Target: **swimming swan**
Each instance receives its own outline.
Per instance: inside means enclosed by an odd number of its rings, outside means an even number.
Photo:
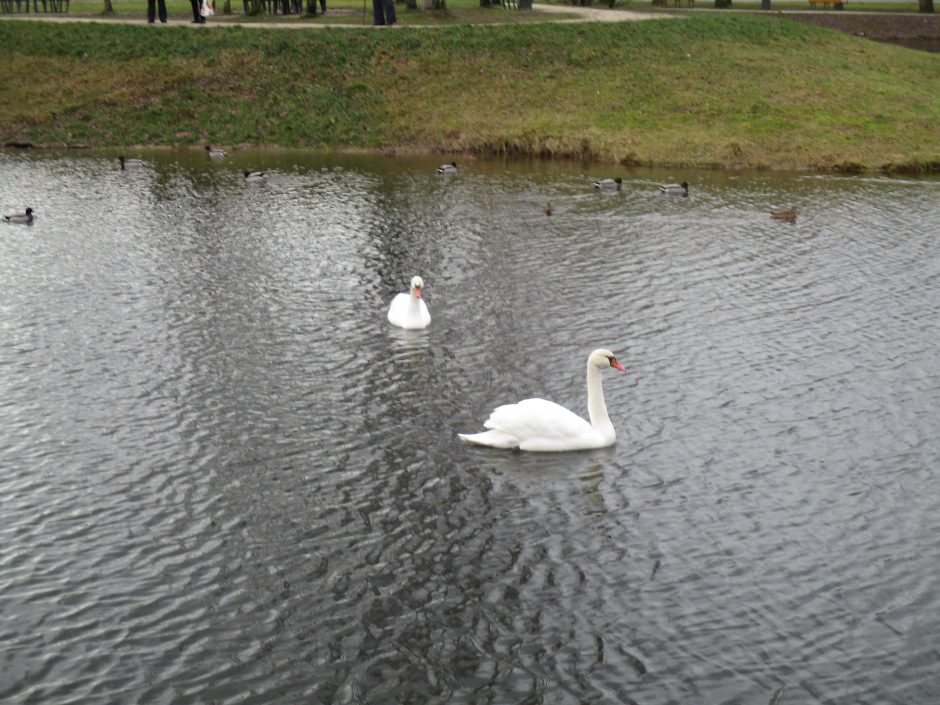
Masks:
[[[409,293],[399,293],[393,298],[387,315],[389,322],[396,326],[407,329],[421,329],[427,327],[432,319],[425,303],[421,300],[424,284],[421,276],[414,276],[411,281]]]
[[[590,422],[554,402],[538,398],[527,399],[518,403],[497,407],[483,425],[489,430],[475,434],[458,434],[462,440],[475,444],[497,448],[531,451],[567,451],[593,449],[609,446],[615,442],[616,434],[608,415],[603,395],[601,371],[609,367],[624,371],[611,351],[597,348],[589,356],[587,362],[587,391]]]

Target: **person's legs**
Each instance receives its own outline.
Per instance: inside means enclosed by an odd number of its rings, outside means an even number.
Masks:
[[[384,4],[384,0],[372,0],[373,6],[374,20],[373,25],[385,25]]]
[[[321,14],[326,14],[326,0],[320,0]]]
[[[201,5],[199,0],[190,0],[193,12],[194,19],[193,22],[196,23],[203,23],[205,19],[201,16],[200,11]]]
[[[156,0],[148,0],[147,13],[148,23],[152,23],[155,21],[156,9]]]
[[[165,0],[158,0],[158,13],[161,23],[166,23],[167,19],[167,10]]]
[[[394,5],[394,0],[384,0],[386,24],[390,25],[394,25],[396,22],[396,13]]]

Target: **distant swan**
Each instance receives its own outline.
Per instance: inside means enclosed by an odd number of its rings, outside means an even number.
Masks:
[[[437,174],[456,174],[458,170],[456,162],[452,162],[449,164],[443,164],[437,168]]]
[[[205,149],[207,153],[210,158],[224,158],[227,156],[227,152],[223,150],[218,148],[214,148],[210,145],[205,145]]]
[[[608,178],[597,180],[593,182],[594,188],[598,190],[613,190],[620,191],[622,186],[622,180],[620,176],[615,178]]]
[[[126,159],[123,155],[118,157],[120,164],[121,170],[125,170],[135,168],[140,168],[145,166],[145,162],[140,159]]]
[[[616,434],[608,415],[602,389],[601,370],[610,367],[624,372],[611,350],[596,349],[589,356],[587,362],[587,391],[590,422],[556,403],[538,398],[527,399],[517,403],[497,407],[483,425],[489,430],[475,434],[458,434],[463,441],[496,448],[530,451],[566,451],[591,449],[609,446],[615,442]]]
[[[252,184],[265,183],[268,179],[266,172],[255,171],[257,172],[244,171],[244,182],[247,184]]]
[[[662,185],[658,188],[660,192],[672,195],[688,196],[689,186],[687,182],[684,181],[680,184],[675,183]]]
[[[5,222],[23,224],[30,224],[34,221],[33,212],[33,208],[27,207],[23,213],[17,213],[5,215],[3,217]]]
[[[387,315],[389,322],[396,326],[407,329],[421,329],[427,327],[432,319],[425,303],[421,300],[424,284],[421,276],[414,276],[411,281],[409,293],[399,293],[393,298]]]

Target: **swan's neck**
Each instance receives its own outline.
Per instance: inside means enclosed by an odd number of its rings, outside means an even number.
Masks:
[[[420,311],[419,304],[420,299],[415,295],[414,291],[411,291],[410,296],[408,303],[408,307],[409,313],[416,314]]]
[[[589,363],[587,367],[587,386],[588,408],[589,416],[591,424],[594,428],[600,430],[612,427],[608,414],[604,398],[601,377],[601,370],[597,367]]]

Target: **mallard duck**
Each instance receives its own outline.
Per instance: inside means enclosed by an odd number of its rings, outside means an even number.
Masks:
[[[458,169],[455,161],[449,164],[444,164],[438,167],[437,172],[439,174],[456,174]]]
[[[123,156],[118,157],[120,165],[121,170],[125,170],[133,168],[140,168],[145,166],[145,161],[138,159],[128,159]]]
[[[689,190],[689,186],[687,182],[683,181],[681,184],[677,183],[667,184],[661,185],[659,188],[660,192],[672,195],[688,196]]]
[[[613,178],[607,178],[594,181],[593,183],[595,190],[613,190],[620,191],[622,186],[622,181],[621,177],[617,177]]]
[[[210,158],[225,158],[228,154],[223,150],[218,148],[214,148],[210,145],[205,145],[205,149],[207,153]]]
[[[553,212],[553,208],[551,202],[547,202],[542,208],[542,212],[547,216],[551,216]]]
[[[244,182],[247,184],[266,183],[268,177],[266,173],[258,171],[254,172],[244,171]]]
[[[33,222],[33,209],[28,207],[27,207],[23,213],[17,213],[5,215],[3,217],[5,222],[13,223],[30,224]]]
[[[792,207],[790,208],[771,209],[770,213],[773,218],[786,221],[792,223],[796,221],[797,215],[797,209]]]

